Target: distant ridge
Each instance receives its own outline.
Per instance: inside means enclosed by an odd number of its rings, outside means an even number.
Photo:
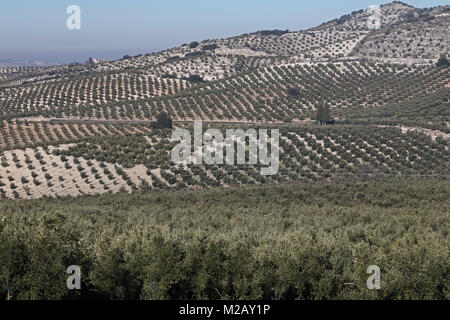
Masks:
[[[32,61],[27,60],[23,60],[3,59],[5,60],[0,60],[0,67],[36,67],[53,66],[60,65],[60,63],[54,62],[47,63],[40,61],[36,60]]]

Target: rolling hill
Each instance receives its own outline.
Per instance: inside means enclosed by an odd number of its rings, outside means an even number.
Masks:
[[[450,289],[449,254],[450,204],[450,64],[445,55],[449,53],[450,5],[422,10],[397,1],[379,7],[380,28],[373,28],[373,10],[358,10],[307,30],[262,30],[228,38],[192,41],[175,48],[108,61],[91,58],[87,64],[0,67],[0,294],[9,299],[112,299],[231,300],[422,299],[448,300]],[[199,151],[227,155],[224,163],[205,164],[171,161],[180,143],[173,130],[184,129],[182,137],[195,137],[199,119],[205,132],[202,145],[190,142],[185,145],[194,159]],[[254,160],[257,148],[251,148],[252,132],[260,139],[279,130],[279,141],[271,139],[265,146],[266,156],[279,169],[272,175],[261,174],[268,163],[259,144],[259,162]],[[68,290],[67,266],[80,266],[82,283],[80,290]],[[244,157],[224,148],[230,131],[235,132],[249,133],[247,138],[230,137],[233,147],[242,141]],[[381,285],[375,290],[368,285],[368,268],[376,266],[381,272]],[[165,305],[164,314],[173,311]]]
[[[450,108],[450,68],[435,66],[439,56],[449,51],[450,6],[419,9],[397,1],[380,7],[380,29],[370,28],[368,22],[372,13],[368,10],[359,10],[307,30],[264,30],[224,39],[195,41],[168,50],[110,61],[90,59],[90,63],[43,67],[9,67],[0,69],[0,142],[2,163],[0,167],[0,191],[3,196],[11,198],[32,198],[128,191],[144,188],[197,188],[285,182],[300,180],[338,179],[343,176],[374,175],[448,175],[449,164]],[[170,130],[157,130],[151,124],[161,112],[169,113],[176,127],[183,127],[195,120],[202,120],[210,126],[227,127],[280,127],[283,133],[280,149],[282,157],[280,176],[268,178],[257,176],[258,168],[251,166],[233,168],[200,166],[196,168],[177,167],[170,162],[169,155],[174,143],[170,138]],[[325,127],[316,125],[314,121],[318,106],[324,103],[330,106],[334,125]]]

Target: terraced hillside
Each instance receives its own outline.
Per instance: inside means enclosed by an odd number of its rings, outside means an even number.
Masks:
[[[366,112],[371,113],[371,118],[380,120],[401,116],[415,120],[434,121],[442,124],[449,121],[448,104],[450,79],[449,68],[438,68],[434,66],[413,66],[352,61],[321,64],[287,64],[260,68],[215,81],[193,84],[188,81],[168,78],[151,78],[142,75],[125,73],[55,81],[4,89],[0,94],[0,108],[3,118],[37,117],[67,119],[130,120],[151,120],[162,111],[169,112],[176,121],[183,121],[196,119],[230,121],[262,121],[266,122],[297,121],[312,119],[319,103],[324,102],[330,105],[336,118],[340,120],[363,118]],[[411,114],[406,112],[420,101],[425,101],[426,112]],[[399,111],[396,106],[401,103],[409,104]],[[392,113],[385,113],[386,108],[391,109]]]
[[[68,78],[93,72],[122,71],[126,69],[135,69],[144,70],[154,76],[168,74],[180,78],[190,74],[197,73],[207,80],[215,80],[263,65],[291,62],[311,62],[361,58],[360,52],[368,59],[375,59],[382,56],[386,57],[385,61],[406,63],[413,61],[422,64],[428,64],[439,57],[438,49],[448,49],[447,45],[448,41],[436,42],[448,33],[449,24],[448,17],[449,6],[426,9],[418,9],[397,1],[380,7],[380,17],[381,29],[377,30],[370,26],[372,9],[362,9],[311,29],[296,31],[269,30],[250,33],[225,39],[210,39],[183,44],[182,46],[154,53],[142,54],[132,57],[126,55],[123,59],[82,65],[59,66],[42,68],[28,67],[14,67],[0,69],[1,86],[55,79]],[[427,43],[420,37],[413,39],[421,45],[416,48],[396,51],[396,59],[390,61],[388,53],[394,50],[393,46],[401,42],[403,46],[407,46],[416,29],[427,39]],[[394,38],[381,45],[374,44],[378,35],[387,33]],[[412,59],[411,50],[421,51],[418,59]],[[354,51],[355,47],[359,48],[366,43],[369,49],[364,48]]]
[[[396,59],[402,61],[422,61],[428,59],[434,61],[439,54],[450,51],[450,44],[448,40],[448,36],[450,29],[450,11],[448,7],[446,8],[437,8],[429,10],[423,10],[406,14],[404,20],[375,31],[370,34],[359,43],[353,52],[354,56],[362,56],[383,58],[387,58],[391,61]]]
[[[38,198],[44,196],[56,196],[90,194],[136,190],[142,188],[148,189],[225,187],[235,187],[248,184],[280,183],[294,181],[341,181],[346,179],[403,176],[448,176],[450,167],[449,136],[430,136],[421,132],[399,128],[376,126],[356,126],[340,125],[324,127],[282,127],[279,146],[280,156],[279,174],[272,176],[262,176],[260,172],[261,165],[174,165],[170,158],[170,153],[177,141],[170,140],[170,131],[160,131],[141,125],[128,127],[99,124],[87,126],[64,124],[54,126],[54,132],[65,129],[66,135],[57,141],[41,138],[46,142],[36,146],[22,144],[20,148],[5,150],[0,154],[0,191],[3,197],[18,198]],[[76,137],[74,131],[84,132]],[[212,142],[204,146],[204,151],[210,146]]]
[[[265,30],[224,39],[193,41],[172,49],[109,61],[90,59],[89,63],[47,67],[13,67],[0,69],[0,193],[7,198],[32,198],[128,191],[144,188],[178,188],[233,187],[248,184],[280,183],[301,180],[326,182],[363,177],[410,175],[448,177],[450,121],[450,67],[436,64],[441,54],[449,53],[449,6],[420,10],[397,1],[380,7],[380,29],[371,28],[371,10],[360,10],[308,30],[295,31]],[[226,166],[174,166],[170,159],[170,151],[177,141],[171,141],[171,131],[155,129],[152,123],[160,113],[168,113],[177,127],[188,127],[194,119],[219,128],[280,128],[280,172],[277,176],[262,177],[259,165]],[[315,124],[318,111],[323,105],[330,107],[329,127]]]

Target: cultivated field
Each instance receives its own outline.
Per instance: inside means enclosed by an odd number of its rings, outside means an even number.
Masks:
[[[445,55],[449,53],[450,5],[421,10],[397,1],[380,7],[381,25],[378,30],[367,25],[372,13],[360,10],[304,31],[264,30],[228,38],[193,41],[167,50],[107,61],[91,58],[88,62],[46,67],[0,67],[0,259],[3,273],[14,283],[13,299],[53,298],[180,299],[449,299],[448,255],[450,152],[450,64]],[[179,141],[171,139],[174,129],[185,128],[193,135],[193,121],[202,119],[204,130],[215,128],[224,134],[231,129],[279,129],[279,173],[271,176],[261,175],[262,164],[175,165],[170,154]],[[87,276],[82,291],[75,295],[65,287],[67,261],[78,261]],[[365,289],[366,267],[375,264],[382,266],[385,286],[377,292]],[[212,141],[204,144],[203,151],[212,150],[220,142]],[[7,293],[0,280],[0,294]],[[245,160],[251,158],[247,146]]]
[[[89,298],[124,299],[355,299],[448,299],[449,283],[448,248],[449,215],[448,182],[432,179],[391,179],[323,184],[302,183],[246,187],[237,189],[215,188],[206,190],[154,191],[54,200],[4,200],[0,202],[0,258],[4,274],[8,274],[16,299],[68,299]],[[67,291],[65,270],[75,260],[83,272],[83,282],[81,291]],[[382,270],[382,290],[370,290],[366,288],[367,266],[377,264]]]

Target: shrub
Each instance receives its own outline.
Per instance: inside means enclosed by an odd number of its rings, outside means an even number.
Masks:
[[[195,83],[200,83],[204,81],[202,77],[198,75],[191,75],[186,79],[190,82]]]
[[[198,47],[199,46],[199,42],[195,41],[194,41],[189,44],[189,48],[193,49],[194,48]]]
[[[155,128],[162,129],[169,129],[173,128],[172,117],[171,119],[170,115],[164,112],[162,112],[157,116],[156,121],[151,125]]]
[[[204,45],[202,46],[202,50],[214,50],[218,48],[218,45],[216,44],[212,44],[208,45]]]
[[[290,87],[292,88],[288,88],[288,95],[295,97],[298,97],[300,94],[300,90],[296,88]]]
[[[445,54],[441,54],[441,55],[436,65],[438,67],[446,68],[450,66],[450,63],[447,58]]]

